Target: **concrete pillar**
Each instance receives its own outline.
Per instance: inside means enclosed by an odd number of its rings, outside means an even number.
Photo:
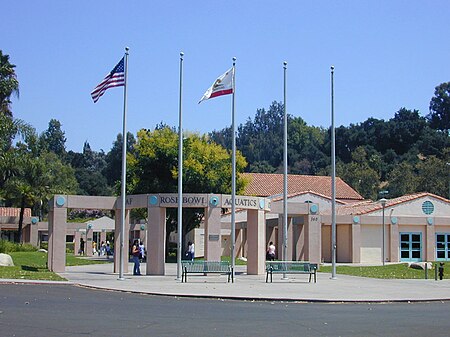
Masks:
[[[307,220],[307,216],[303,216],[303,222],[293,226],[293,260],[300,261],[308,261],[308,255],[307,232],[308,225]]]
[[[66,224],[67,208],[63,207],[66,202],[64,198],[64,204],[61,198],[59,203],[64,205],[60,206],[55,205],[49,213],[49,233],[48,256],[48,269],[53,272],[65,272],[66,254]],[[49,202],[53,202],[53,198],[52,200]]]
[[[270,242],[273,242],[276,247],[277,247],[277,242],[276,231],[274,226],[268,226],[267,224],[266,229],[266,244],[268,248],[268,246]],[[276,252],[276,255],[278,255],[278,252]]]
[[[105,242],[106,242],[106,230],[104,230],[102,229],[100,236],[100,244],[99,242],[100,246],[102,241]],[[101,247],[102,246],[97,247],[100,249]]]
[[[236,236],[235,245],[236,253],[236,257],[243,257],[243,233],[244,229],[240,228],[236,228]]]
[[[321,221],[319,215],[309,215],[304,217],[307,224],[307,228],[306,232],[307,236],[305,242],[307,247],[306,252],[307,250],[307,261],[314,263],[321,263]]]
[[[422,245],[425,249],[425,251],[423,255],[424,259],[424,261],[434,261],[436,260],[435,253],[436,242],[435,241],[436,236],[435,233],[435,226],[433,225],[427,225],[426,228],[426,245]]]
[[[248,242],[247,274],[252,275],[256,275],[265,274],[266,243],[265,222],[265,212],[262,210],[247,210],[247,220]]]
[[[392,224],[389,226],[390,232],[389,230],[390,253],[389,257],[390,255],[389,261],[394,262],[398,262],[400,261],[399,252],[399,228],[398,224]]]
[[[221,259],[221,207],[206,207],[205,210],[205,260],[210,261],[220,261]],[[230,238],[230,240],[234,240],[236,238]],[[235,252],[236,255],[236,249]]]
[[[294,246],[293,231],[293,219],[292,217],[288,217],[287,222],[287,232],[288,230],[287,237],[287,255],[286,257],[282,256],[283,250],[283,232],[284,228],[283,223],[283,214],[280,214],[278,220],[278,241],[277,254],[279,258],[286,261],[290,261],[295,259],[294,255],[294,249],[293,244]]]
[[[80,244],[81,232],[79,230],[75,230],[74,237],[74,255],[78,255],[80,253],[78,253],[80,248]]]
[[[93,241],[93,231],[92,229],[88,229],[87,228],[86,233],[85,252],[86,256],[93,256],[93,249],[92,245]]]
[[[38,219],[36,218],[32,218],[31,224],[30,237],[30,242],[33,246],[37,247],[39,243],[38,232]]]
[[[148,223],[146,248],[147,250],[147,262],[146,275],[165,275],[165,254],[166,232],[166,227],[165,223],[166,219],[166,209],[158,207],[150,207],[148,210]]]
[[[361,226],[359,222],[357,223],[353,223],[352,228],[352,241],[351,239],[352,245],[352,263],[360,263],[361,261]]]
[[[115,221],[114,244],[114,272],[119,274],[120,264],[120,254],[124,255],[123,256],[124,265],[123,267],[124,273],[128,273],[129,261],[129,217],[130,211],[126,210],[125,218],[124,241],[124,248],[122,253],[121,250],[120,244],[121,224],[121,220],[122,218],[121,209],[115,209]]]

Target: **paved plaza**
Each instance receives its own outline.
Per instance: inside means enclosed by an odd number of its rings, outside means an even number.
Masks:
[[[338,274],[336,279],[331,279],[330,273],[318,273],[317,282],[308,282],[309,275],[287,275],[289,280],[283,280],[281,275],[275,275],[272,283],[265,283],[265,275],[246,275],[246,266],[236,266],[235,283],[227,283],[227,276],[214,274],[206,275],[189,275],[187,284],[177,280],[177,264],[165,264],[166,276],[151,276],[147,275],[137,276],[132,276],[132,264],[130,263],[128,272],[124,276],[125,280],[118,280],[118,274],[113,272],[113,264],[101,264],[66,267],[66,272],[58,273],[70,282],[66,283],[88,287],[147,294],[187,297],[214,298],[244,300],[291,301],[338,302],[374,302],[450,300],[450,280],[436,281],[432,279],[408,279],[404,280],[396,279],[377,279],[357,277]],[[24,280],[0,280],[0,282],[33,282]],[[145,275],[145,264],[141,264],[141,272]],[[47,283],[44,281],[33,281],[37,283]]]

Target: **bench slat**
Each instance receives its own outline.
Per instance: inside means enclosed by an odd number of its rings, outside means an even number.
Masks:
[[[231,275],[232,282],[234,282],[232,273],[232,269],[230,263],[225,261],[182,261],[182,270],[183,274],[182,277],[182,281],[187,282],[187,273],[200,273],[204,274],[211,273],[220,273],[228,275],[228,283]]]
[[[317,264],[307,262],[297,261],[266,261],[266,283],[270,274],[271,283],[272,281],[272,275],[277,273],[290,274],[310,274],[309,283],[311,280],[311,278],[314,274],[314,282],[316,282],[316,274],[318,266]]]

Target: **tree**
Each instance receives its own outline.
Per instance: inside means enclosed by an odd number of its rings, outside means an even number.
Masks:
[[[388,181],[386,188],[389,192],[389,196],[393,198],[408,194],[416,193],[418,186],[419,182],[419,178],[415,170],[414,166],[409,163],[405,161],[401,163],[394,167],[387,177]]]
[[[122,170],[122,149],[123,139],[122,134],[118,134],[116,140],[113,144],[113,146],[106,156],[106,166],[103,171],[103,175],[106,177],[108,184],[112,186],[117,182],[121,180]],[[127,154],[132,155],[134,150],[134,146],[136,142],[135,138],[133,134],[128,132],[127,135]]]
[[[418,172],[419,177],[418,186],[417,190],[423,192],[428,192],[439,195],[443,197],[448,197],[449,182],[448,180],[449,174],[448,172],[449,168],[447,164],[449,157],[445,160],[440,159],[434,156],[430,156],[425,159],[419,162],[416,167]],[[447,156],[449,153],[450,151],[447,151]]]
[[[59,158],[64,158],[66,151],[65,145],[66,141],[65,133],[61,129],[61,123],[55,119],[51,119],[49,123],[48,128],[40,137],[41,146],[43,150],[55,153]]]
[[[18,233],[18,241],[21,243],[24,212],[25,208],[30,207],[35,209],[46,203],[53,194],[63,194],[75,192],[77,184],[72,168],[62,163],[54,153],[43,153],[38,157],[34,157],[29,153],[21,151],[18,169],[18,174],[10,178],[5,184],[5,192],[8,199],[15,206],[20,207],[20,211]]]
[[[12,118],[12,112],[10,108],[11,101],[10,99],[12,95],[19,96],[19,83],[16,76],[15,71],[15,66],[9,62],[9,56],[5,54],[0,49],[0,113]]]
[[[175,130],[166,126],[158,128],[153,131],[143,129],[138,132],[134,153],[129,158],[129,193],[176,193],[178,178],[178,135]],[[205,136],[193,134],[187,137],[183,143],[183,193],[231,193],[231,153]],[[183,235],[198,225],[203,215],[203,210],[191,209],[184,209],[183,214]],[[167,214],[167,240],[169,234],[176,229],[176,209],[168,209]],[[242,172],[246,165],[246,161],[238,150],[236,157],[236,172]],[[238,177],[236,187],[238,193],[244,189],[244,181]]]
[[[364,198],[375,199],[377,198],[377,194],[380,184],[380,178],[376,170],[370,167],[366,152],[363,147],[359,147],[352,153],[352,162],[348,164],[339,163],[336,167],[337,174],[346,182],[361,194]]]
[[[434,97],[431,99],[429,108],[430,112],[427,116],[429,122],[431,127],[440,130],[444,131],[448,134],[450,130],[450,82],[439,84],[435,89]]]

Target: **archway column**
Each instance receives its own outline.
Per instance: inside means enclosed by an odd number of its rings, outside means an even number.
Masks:
[[[165,275],[165,255],[166,233],[166,227],[165,223],[166,219],[166,209],[161,207],[148,207],[148,219],[147,240],[146,244],[147,252],[147,262],[146,275]]]
[[[247,274],[252,275],[259,275],[265,273],[266,243],[266,235],[265,231],[266,227],[265,220],[265,214],[264,210],[259,210],[249,209],[247,212],[248,255],[247,266]]]
[[[206,207],[205,210],[205,248],[204,252],[205,256],[205,260],[210,261],[220,261],[221,257],[221,241],[221,207]],[[230,241],[234,239],[230,237]]]
[[[124,273],[128,273],[129,263],[129,220],[130,210],[126,210],[125,217],[124,242],[123,253],[121,250],[120,244],[121,236],[120,238],[121,232],[121,223],[122,213],[121,215],[122,209],[116,209],[115,220],[114,243],[114,272],[119,274],[120,264],[120,254],[124,255],[123,256],[124,269]]]
[[[67,203],[67,197],[59,196],[56,198],[52,198],[49,202],[50,209],[49,214],[49,228],[48,232],[49,236],[48,247],[48,269],[53,272],[65,272],[66,254],[66,239]]]

